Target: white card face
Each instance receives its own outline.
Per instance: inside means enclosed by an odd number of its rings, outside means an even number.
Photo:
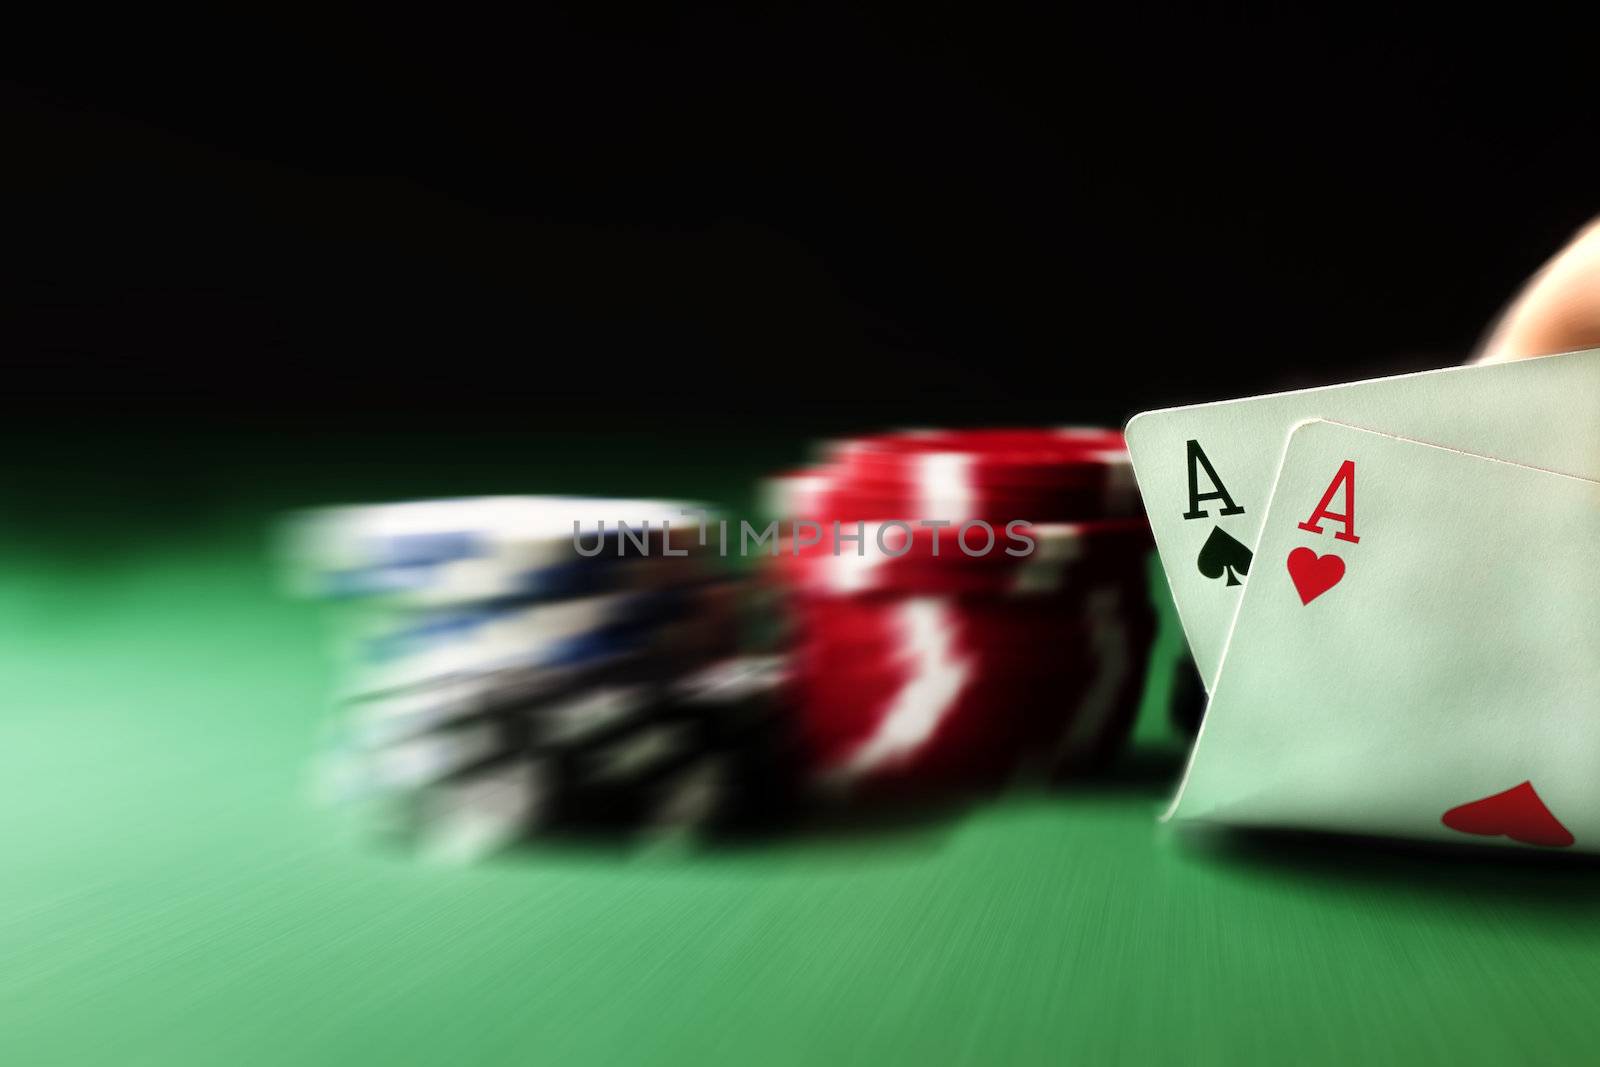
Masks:
[[[1163,564],[1201,677],[1211,684],[1246,580],[1243,571],[1257,543],[1266,503],[1290,428],[1307,419],[1326,419],[1581,477],[1600,477],[1600,350],[1497,365],[1456,368],[1317,389],[1148,412],[1136,416],[1126,428],[1129,449]]]
[[[1600,484],[1320,421],[1293,430],[1234,628],[1173,817],[1217,822],[1600,852]]]

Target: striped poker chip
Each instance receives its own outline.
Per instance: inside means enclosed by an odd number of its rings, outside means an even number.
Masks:
[[[1092,517],[1137,517],[1143,505],[1137,495],[1107,483],[1111,476],[1097,473],[1075,485],[1051,487],[1045,491],[1022,487],[991,487],[981,490],[956,485],[941,479],[932,481],[878,482],[859,481],[836,483],[822,498],[819,512],[844,521],[867,521],[897,518],[908,521],[941,520],[954,523],[980,518],[999,529],[1016,520],[1037,524],[1078,521]]]
[[[511,722],[486,719],[452,724],[445,728],[380,742],[363,735],[359,730],[334,729],[318,761],[316,788],[321,801],[339,805],[366,804],[376,801],[389,803],[406,800],[427,789],[517,757],[522,750],[521,734]]]
[[[860,542],[836,543],[831,524],[812,545],[785,540],[771,565],[792,590],[813,595],[840,596],[892,593],[951,595],[989,595],[1020,598],[1066,596],[1122,573],[1142,574],[1153,546],[1148,524],[1142,519],[1116,519],[1075,523],[1043,524],[1016,531],[1018,539],[1009,539],[997,530],[992,541],[979,529],[966,540],[973,556],[962,550],[957,529],[943,528],[936,547],[931,529],[879,523],[862,524]],[[841,524],[840,533],[855,534],[854,524]]]
[[[861,622],[882,628],[888,655],[844,645],[806,644],[795,648],[795,705],[802,745],[816,781],[832,790],[852,790],[865,784],[911,778],[930,784],[991,781],[1001,773],[1020,740],[1015,731],[1017,720],[998,699],[985,717],[983,704],[1006,694],[991,691],[979,699],[986,667],[963,645],[958,607],[948,599],[907,596]],[[975,723],[982,717],[982,729],[973,737],[964,736]],[[949,753],[960,750],[953,766]]]
[[[1109,584],[1089,595],[1086,609],[1028,614],[1003,601],[913,596],[839,599],[808,621],[793,651],[796,713],[813,774],[825,785],[843,788],[904,781],[966,786],[996,783],[1030,761],[1064,767],[1098,759],[1121,743],[1137,702],[1155,619],[1142,589]]]
[[[646,721],[665,699],[663,687],[645,684],[629,685],[603,685],[576,692],[567,698],[523,711],[519,716],[525,725],[528,749],[533,752],[561,754],[581,751],[621,735],[642,721]]]
[[[364,749],[368,779],[374,790],[380,792],[413,789],[439,782],[481,765],[495,761],[514,751],[517,743],[502,723],[481,720]]]
[[[1040,523],[1140,515],[1141,505],[1124,440],[1115,430],[1017,430],[912,431],[861,438],[835,445],[828,463],[815,475],[822,483],[796,504],[811,504],[818,515],[848,520],[981,518],[1001,524],[1017,519]]]
[[[1114,753],[1133,719],[1154,628],[1149,582],[1152,542],[1121,433],[1101,428],[904,430],[829,443],[814,467],[777,476],[768,489],[772,511],[795,524],[766,570],[788,618],[794,711],[806,760],[818,783],[846,790],[892,784],[991,785],[1026,767],[1064,772]]]
[[[454,675],[433,683],[347,700],[343,707],[347,732],[354,743],[365,746],[385,745],[474,720],[514,717],[527,724],[529,744],[565,743],[604,722],[653,699],[665,686],[660,676],[694,668],[701,660],[675,661],[670,667],[643,656],[637,656],[578,669],[525,668]]]
[[[937,463],[963,467],[970,484],[1054,484],[1063,473],[1081,471],[1099,465],[1123,466],[1127,451],[1122,433],[1104,428],[1055,428],[933,429],[897,431],[845,440],[830,447],[829,460],[849,476],[902,475],[932,456]],[[959,465],[952,457],[962,457]]]
[[[702,648],[722,648],[736,639],[731,587],[713,584],[664,594],[617,594],[531,605],[484,605],[389,615],[356,639],[347,691],[353,696],[368,696],[488,674],[569,674],[625,662],[640,656],[698,655]]]
[[[723,706],[768,699],[780,691],[787,677],[788,665],[785,656],[768,654],[731,657],[711,664],[677,680],[673,686],[676,699],[691,707],[706,705]]]
[[[390,830],[410,843],[423,860],[453,865],[477,862],[519,844],[551,822],[558,785],[549,763],[514,759],[485,769],[481,772],[431,786],[408,797],[401,810],[400,825]]]
[[[510,670],[458,674],[427,684],[348,697],[342,706],[350,731],[358,743],[373,746],[387,744],[475,718],[514,711],[545,701],[552,701],[592,683],[599,671],[594,668],[577,670],[522,668]]]
[[[688,830],[710,833],[770,827],[790,813],[797,798],[798,754],[788,742],[790,721],[778,713],[778,701],[788,677],[782,660],[772,657],[737,657],[715,663],[673,682],[661,695],[662,699],[640,714],[622,717],[605,729],[588,732],[581,743],[553,751],[562,769],[562,815],[564,826],[650,835]]]
[[[291,586],[297,593],[333,599],[374,598],[421,606],[504,599],[555,599],[596,594],[619,589],[670,585],[695,572],[689,561],[706,550],[699,524],[708,509],[694,502],[567,497],[488,497],[323,509],[294,517],[283,530]]]
[[[1084,606],[1085,625],[1081,631],[1083,669],[1074,673],[1069,689],[1060,696],[1073,713],[1060,719],[1045,719],[1042,768],[1056,778],[1106,765],[1121,750],[1131,731],[1140,706],[1157,621],[1146,591],[1107,586],[1092,593]]]

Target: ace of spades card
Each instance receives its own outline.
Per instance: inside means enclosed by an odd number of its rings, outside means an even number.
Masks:
[[[1582,477],[1600,477],[1600,350],[1497,365],[1460,367],[1342,385],[1147,412],[1132,419],[1126,432],[1130,455],[1172,593],[1200,674],[1210,689],[1243,588],[1258,568],[1252,558],[1287,431],[1302,420],[1322,418]]]
[[[1600,484],[1324,421],[1310,421],[1292,431],[1211,701],[1170,818],[1600,852],[1600,535]]]

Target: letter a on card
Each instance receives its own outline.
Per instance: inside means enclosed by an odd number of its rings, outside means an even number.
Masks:
[[[1355,532],[1355,465],[1353,460],[1345,460],[1309,518],[1298,524],[1299,529],[1319,534],[1323,532],[1320,523],[1325,520],[1344,525],[1344,531],[1335,532],[1334,538],[1351,543],[1358,543],[1359,539]],[[1344,492],[1344,512],[1335,512],[1329,509],[1334,497],[1342,488]]]

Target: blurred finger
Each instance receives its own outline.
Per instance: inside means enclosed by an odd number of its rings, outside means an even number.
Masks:
[[[1478,362],[1501,362],[1585,348],[1600,347],[1600,218],[1582,229],[1567,246],[1533,276],[1492,329],[1477,358]]]

